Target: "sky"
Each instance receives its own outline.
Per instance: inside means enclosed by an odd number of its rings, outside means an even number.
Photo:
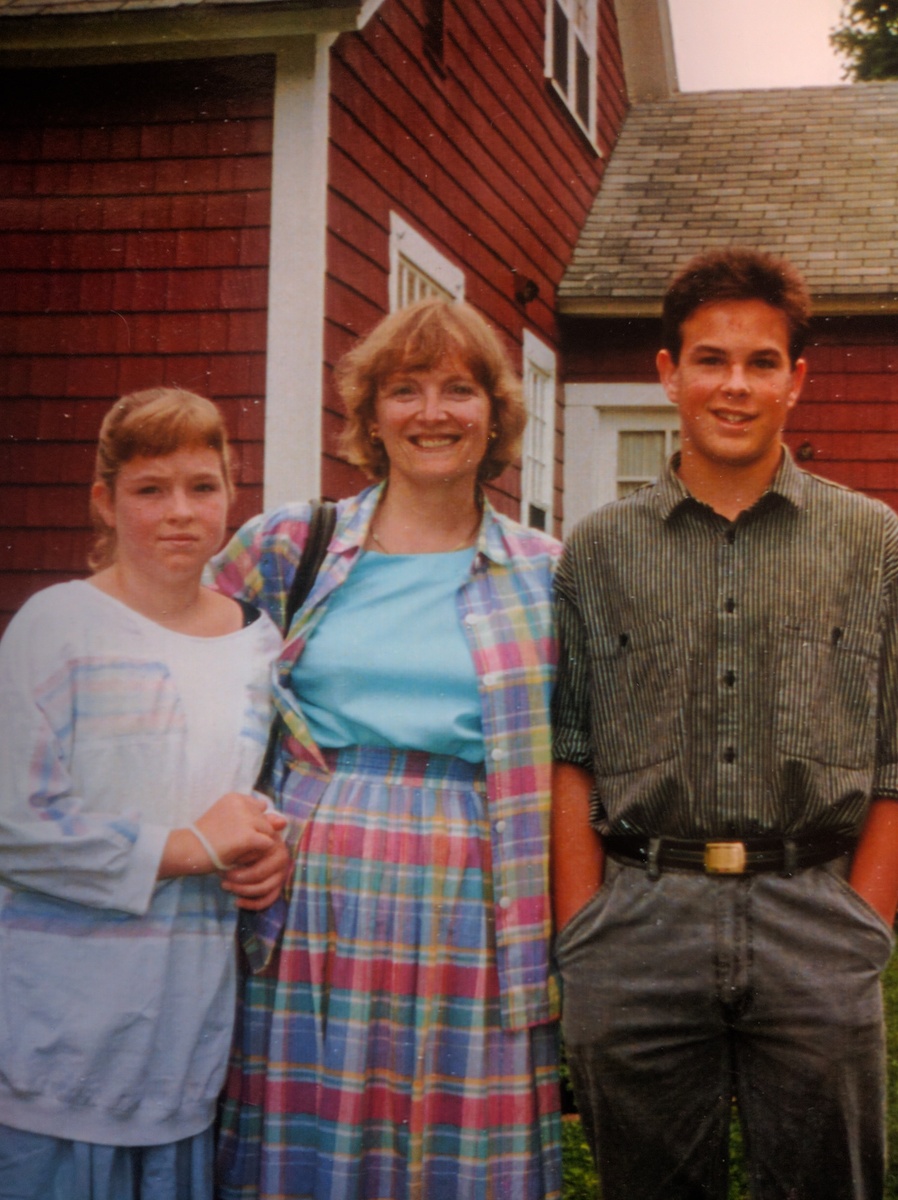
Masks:
[[[844,0],[669,0],[680,90],[685,91],[827,85],[843,83],[841,65],[828,41],[829,31],[838,23]]]

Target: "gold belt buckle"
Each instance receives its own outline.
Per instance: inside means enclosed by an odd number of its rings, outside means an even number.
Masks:
[[[704,855],[704,868],[706,873],[713,874],[741,874],[745,872],[746,866],[746,850],[743,842],[711,842],[706,844]]]

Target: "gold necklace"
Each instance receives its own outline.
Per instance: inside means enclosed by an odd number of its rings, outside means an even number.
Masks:
[[[468,546],[477,533],[482,519],[482,513],[478,507],[475,523],[469,534],[456,545],[446,551],[437,551],[441,553],[454,553]],[[372,539],[384,553],[390,555],[395,553],[387,549],[379,537],[372,521],[368,531]]]

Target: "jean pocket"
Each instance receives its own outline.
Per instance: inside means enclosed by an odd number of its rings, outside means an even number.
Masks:
[[[895,931],[883,918],[880,913],[861,896],[843,876],[835,872],[830,872],[830,877],[838,888],[852,912],[867,927],[884,939],[887,947],[887,951],[882,966],[887,962],[895,946]]]
[[[601,885],[586,902],[565,924],[556,934],[553,946],[556,961],[586,936],[592,933],[596,921],[606,905],[616,879],[620,871],[619,865],[611,860],[605,860],[605,876]]]

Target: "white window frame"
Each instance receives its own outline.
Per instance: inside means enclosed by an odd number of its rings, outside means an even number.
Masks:
[[[564,102],[576,122],[597,149],[597,88],[596,83],[598,60],[598,0],[546,0],[545,51],[544,74]],[[579,110],[577,90],[577,49],[579,43],[587,59],[587,111],[585,117]],[[556,69],[556,10],[563,14],[567,28],[567,46],[557,48],[565,66],[565,78],[559,78]],[[585,29],[579,28],[577,20],[577,7],[586,7]]]
[[[553,350],[528,330],[523,330],[522,366],[523,390],[529,417],[524,434],[522,454],[521,499],[521,522],[531,525],[531,507],[544,514],[543,528],[551,533],[554,504],[555,428],[557,384],[557,359]]]
[[[588,384],[568,384],[565,389],[565,501],[564,528],[565,534],[588,513],[617,498],[617,436],[619,432],[661,429],[671,433],[679,428],[679,410],[669,401],[660,383],[592,383]]]
[[[465,287],[465,273],[398,214],[390,211],[389,264],[389,304],[391,312],[426,295],[441,295],[453,300],[464,299]],[[413,288],[408,286],[412,280]]]

